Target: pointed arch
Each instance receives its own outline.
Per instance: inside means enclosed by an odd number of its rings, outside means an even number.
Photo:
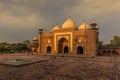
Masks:
[[[68,40],[67,39],[63,37],[64,38],[59,39],[58,44],[58,53],[62,53],[69,52],[68,49]]]
[[[77,49],[77,54],[83,54],[83,47],[82,46],[78,46]]]
[[[47,51],[45,52],[50,53],[51,53],[51,46],[47,46]]]
[[[64,49],[64,53],[68,53],[69,50],[67,45],[66,47],[65,45]]]

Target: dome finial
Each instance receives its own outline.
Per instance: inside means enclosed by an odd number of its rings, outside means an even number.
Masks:
[[[71,18],[71,16],[67,17],[70,18]]]
[[[86,22],[85,18],[83,21],[84,22]]]
[[[58,23],[55,24],[58,25]]]
[[[52,25],[52,29],[54,26],[55,25]]]
[[[39,29],[43,29],[42,26],[39,26],[38,30]]]

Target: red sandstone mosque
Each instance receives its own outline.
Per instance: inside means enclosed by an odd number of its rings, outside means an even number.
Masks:
[[[98,30],[99,30],[97,26],[97,23],[94,21],[91,22],[90,25],[85,22],[81,22],[83,23],[79,25],[81,26],[76,26],[76,23],[70,18],[68,18],[63,24],[62,26],[55,25],[50,32],[47,33],[43,32],[43,30],[41,26],[38,30],[38,38],[33,38],[32,49],[31,47],[32,51],[32,52],[43,53],[48,54],[46,53],[51,54],[80,54],[90,56],[95,56],[97,55],[98,47],[98,40],[99,34]]]

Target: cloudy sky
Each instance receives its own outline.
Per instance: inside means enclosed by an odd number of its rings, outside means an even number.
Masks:
[[[85,20],[88,24],[93,20],[94,20],[98,23],[100,35],[100,40],[106,42],[108,42],[111,38],[112,40],[113,35],[119,35],[120,37],[120,0],[0,0],[0,42],[4,41],[11,42],[17,42],[25,40],[32,40],[33,37],[37,37],[37,30],[39,26],[41,26],[45,29],[44,30],[48,31],[53,27],[51,26],[56,24],[57,23],[60,27],[68,17],[71,16],[78,26]]]

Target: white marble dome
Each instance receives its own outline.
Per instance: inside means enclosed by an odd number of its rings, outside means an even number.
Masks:
[[[88,29],[90,29],[89,25],[87,23],[83,22],[79,27],[79,30]]]
[[[51,31],[58,30],[60,30],[60,28],[57,24],[56,27],[55,25]]]
[[[75,27],[75,22],[70,18],[68,18],[64,23],[62,26],[62,29],[74,29]]]

